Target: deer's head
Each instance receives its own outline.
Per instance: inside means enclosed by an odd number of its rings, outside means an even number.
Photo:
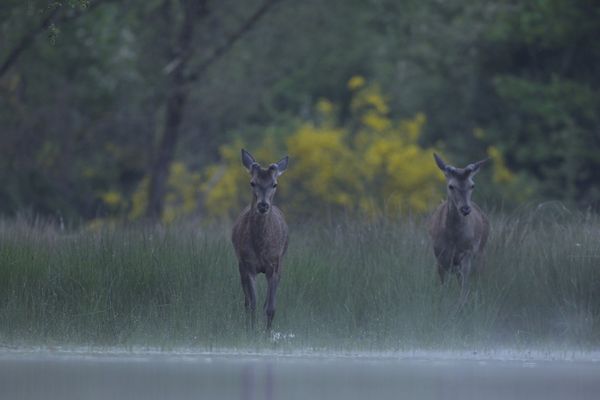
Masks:
[[[286,170],[288,163],[288,158],[287,156],[275,163],[270,164],[268,168],[263,168],[253,157],[250,153],[243,149],[241,151],[242,163],[251,175],[250,184],[254,198],[253,205],[260,214],[267,214],[271,208],[272,202],[277,186],[277,178]]]
[[[464,216],[469,215],[472,209],[471,202],[471,196],[475,186],[473,179],[474,175],[478,172],[481,166],[489,160],[485,159],[468,165],[464,168],[457,168],[446,164],[438,155],[434,153],[434,157],[437,165],[444,173],[447,185],[447,193],[448,201]]]

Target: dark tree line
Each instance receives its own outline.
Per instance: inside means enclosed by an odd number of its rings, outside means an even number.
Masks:
[[[0,6],[0,212],[11,215],[23,210],[84,220],[124,210],[108,210],[101,194],[114,190],[128,199],[143,186],[146,193],[146,217],[155,219],[161,216],[170,164],[177,159],[194,171],[218,160],[218,147],[239,137],[249,144],[266,134],[285,135],[298,120],[314,118],[311,109],[321,97],[342,105],[337,115],[341,122],[347,118],[350,98],[346,84],[353,75],[361,75],[385,89],[395,118],[409,118],[422,111],[427,117],[423,145],[440,147],[457,163],[480,157],[490,145],[501,150],[508,167],[522,178],[532,197],[557,199],[587,206],[600,202],[600,76],[597,67],[600,61],[600,4],[592,0],[553,0],[532,2],[456,0],[447,1],[387,0],[352,1],[220,0],[160,0],[117,2],[109,0],[29,1],[6,0]]]

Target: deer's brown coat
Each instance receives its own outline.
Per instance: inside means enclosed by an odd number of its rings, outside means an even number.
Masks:
[[[251,174],[251,181],[253,197],[250,205],[244,209],[234,224],[232,235],[232,241],[238,262],[240,276],[245,299],[245,307],[251,313],[252,325],[254,325],[256,304],[256,296],[255,279],[257,274],[264,273],[267,279],[267,297],[265,301],[265,310],[267,317],[267,329],[271,328],[275,312],[275,304],[277,288],[281,277],[282,262],[288,246],[288,228],[283,213],[272,202],[277,184],[277,177],[283,173],[287,167],[287,157],[271,165],[267,169],[261,167],[248,152],[242,149],[242,162]]]

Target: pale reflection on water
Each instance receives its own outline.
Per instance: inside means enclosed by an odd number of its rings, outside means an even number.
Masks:
[[[244,363],[242,370],[242,378],[240,396],[241,400],[256,400],[260,399],[271,400],[276,399],[273,395],[274,384],[273,377],[273,362],[267,361],[263,363]]]
[[[275,400],[282,399],[505,399],[598,399],[600,391],[600,362],[549,361],[521,361],[408,359],[378,358],[303,357],[156,354],[152,355],[127,354],[35,353],[0,352],[0,399],[195,399]]]

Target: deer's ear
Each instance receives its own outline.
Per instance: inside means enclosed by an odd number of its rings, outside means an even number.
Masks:
[[[287,168],[288,164],[288,156],[286,156],[273,165],[276,166],[277,174],[277,176],[279,176],[285,172]]]
[[[444,172],[446,172],[446,165],[442,159],[435,153],[433,153],[434,158],[438,168]]]
[[[481,165],[482,166],[489,161],[489,158],[486,158],[486,159],[478,161],[474,163],[470,164],[465,168],[470,171],[470,175],[472,176],[476,174],[480,169]]]
[[[434,154],[434,158],[437,165],[440,170],[444,172],[445,176],[453,172],[455,168],[451,166],[446,164],[435,152]]]
[[[252,172],[252,170],[257,163],[256,162],[252,155],[244,149],[241,149],[241,155],[242,163],[246,169],[250,172]]]

